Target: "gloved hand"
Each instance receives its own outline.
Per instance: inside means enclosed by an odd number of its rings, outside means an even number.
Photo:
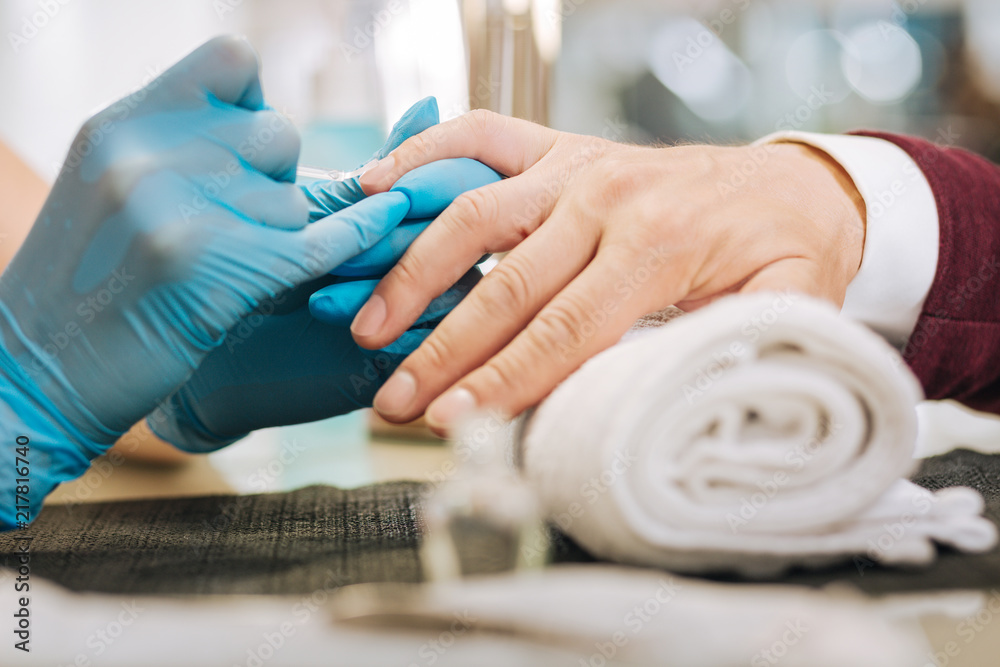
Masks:
[[[441,161],[413,172],[396,188],[410,200],[410,213],[419,219],[405,221],[370,249],[334,269],[335,274],[303,286],[279,302],[265,304],[230,332],[225,345],[209,355],[189,382],[146,419],[151,429],[161,438],[187,451],[204,452],[216,450],[259,428],[319,420],[371,405],[372,397],[394,368],[428,336],[434,327],[471,289],[482,275],[475,267],[432,303],[414,325],[392,344],[374,352],[355,345],[348,326],[383,274],[402,256],[411,241],[462,192],[500,180],[496,172],[470,159]],[[311,203],[311,219],[319,220],[359,201],[365,196],[355,181],[317,182],[304,188]],[[408,137],[437,122],[437,103],[431,97],[414,105],[395,126],[387,142],[375,157],[382,157]]]
[[[480,162],[466,158],[439,161],[422,169],[392,189],[407,194],[411,200],[411,209],[404,222],[372,248],[338,266],[332,271],[333,275],[348,277],[380,277],[392,267],[418,235],[459,195],[465,192],[500,180],[501,176]],[[316,221],[358,202],[366,197],[357,179],[343,181],[316,181],[302,187],[310,206],[310,221]],[[408,138],[420,133],[439,122],[439,111],[436,98],[428,97],[414,104],[393,127],[386,141],[372,158],[381,160]],[[341,312],[338,306],[332,306],[334,314]],[[326,292],[321,292],[315,299],[320,300]],[[323,318],[321,311],[314,311],[318,317]]]
[[[188,382],[146,418],[155,435],[188,452],[207,453],[232,443],[255,429],[320,420],[370,406],[374,395],[395,367],[431,333],[432,327],[464,297],[480,279],[479,269],[472,269],[446,294],[435,300],[420,319],[394,343],[378,351],[365,350],[355,343],[348,326],[378,281],[353,281],[340,284],[328,310],[324,312],[327,322],[320,322],[309,313],[308,296],[319,286],[339,279],[330,277],[300,287],[277,302],[269,302],[230,331],[225,344],[209,355]]]
[[[227,331],[266,300],[323,275],[384,237],[409,211],[408,198],[400,192],[369,199],[310,225],[307,202],[293,182],[300,141],[291,123],[264,105],[255,53],[243,39],[218,38],[201,47],[142,90],[101,112],[85,124],[28,238],[0,280],[0,428],[8,463],[0,467],[0,526],[9,527],[17,522],[16,505],[26,504],[32,519],[44,496],[60,482],[80,475],[95,457],[185,381],[208,353],[222,345]],[[30,441],[29,483],[14,485],[14,447],[20,436]],[[29,485],[29,503],[17,503],[15,489]]]

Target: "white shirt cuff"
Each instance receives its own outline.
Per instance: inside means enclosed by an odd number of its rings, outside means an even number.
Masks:
[[[901,349],[914,329],[936,274],[939,244],[939,220],[933,193],[921,170],[905,151],[889,141],[870,137],[819,134],[795,131],[783,131],[768,135],[754,143],[796,142],[807,144],[825,152],[844,168],[861,194],[866,206],[866,235],[862,261],[859,271],[848,287],[842,313],[867,325]]]

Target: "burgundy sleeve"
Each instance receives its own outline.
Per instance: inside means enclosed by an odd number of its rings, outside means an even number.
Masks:
[[[854,133],[888,140],[907,152],[921,169],[932,189],[938,212],[940,235],[938,264],[935,277],[916,326],[902,354],[921,382],[928,399],[952,398],[980,410],[1000,413],[1000,262],[1000,167],[977,155],[912,137],[866,131]]]

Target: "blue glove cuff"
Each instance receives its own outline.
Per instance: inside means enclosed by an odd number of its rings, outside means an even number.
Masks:
[[[5,366],[12,383],[30,395],[56,419],[67,426],[69,434],[78,434],[78,441],[81,447],[94,448],[91,458],[100,455],[124,433],[106,427],[83,403],[79,394],[56,364],[46,360],[33,378],[25,369],[36,368],[39,362],[48,358],[44,351],[26,335],[6,304],[0,300],[0,346],[6,359]],[[48,397],[54,394],[64,397],[64,401],[53,401]]]
[[[0,435],[3,439],[4,460],[0,464],[0,530],[9,530],[35,519],[45,497],[61,483],[79,477],[88,469],[90,460],[104,452],[109,447],[90,440],[67,420],[14,360],[4,346],[0,344]],[[21,447],[27,447],[26,456],[21,456]],[[27,493],[17,493],[27,487]],[[28,474],[20,474],[25,467]]]

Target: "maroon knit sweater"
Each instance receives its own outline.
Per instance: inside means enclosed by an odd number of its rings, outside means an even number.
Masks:
[[[911,137],[868,131],[855,133],[888,140],[907,152],[922,170],[930,185],[936,202],[940,226],[940,247],[936,275],[915,329],[904,351],[904,357],[921,382],[928,399],[952,398],[978,409],[1000,414],[1000,250],[1000,167],[981,157],[960,149],[940,146],[928,141]]]

